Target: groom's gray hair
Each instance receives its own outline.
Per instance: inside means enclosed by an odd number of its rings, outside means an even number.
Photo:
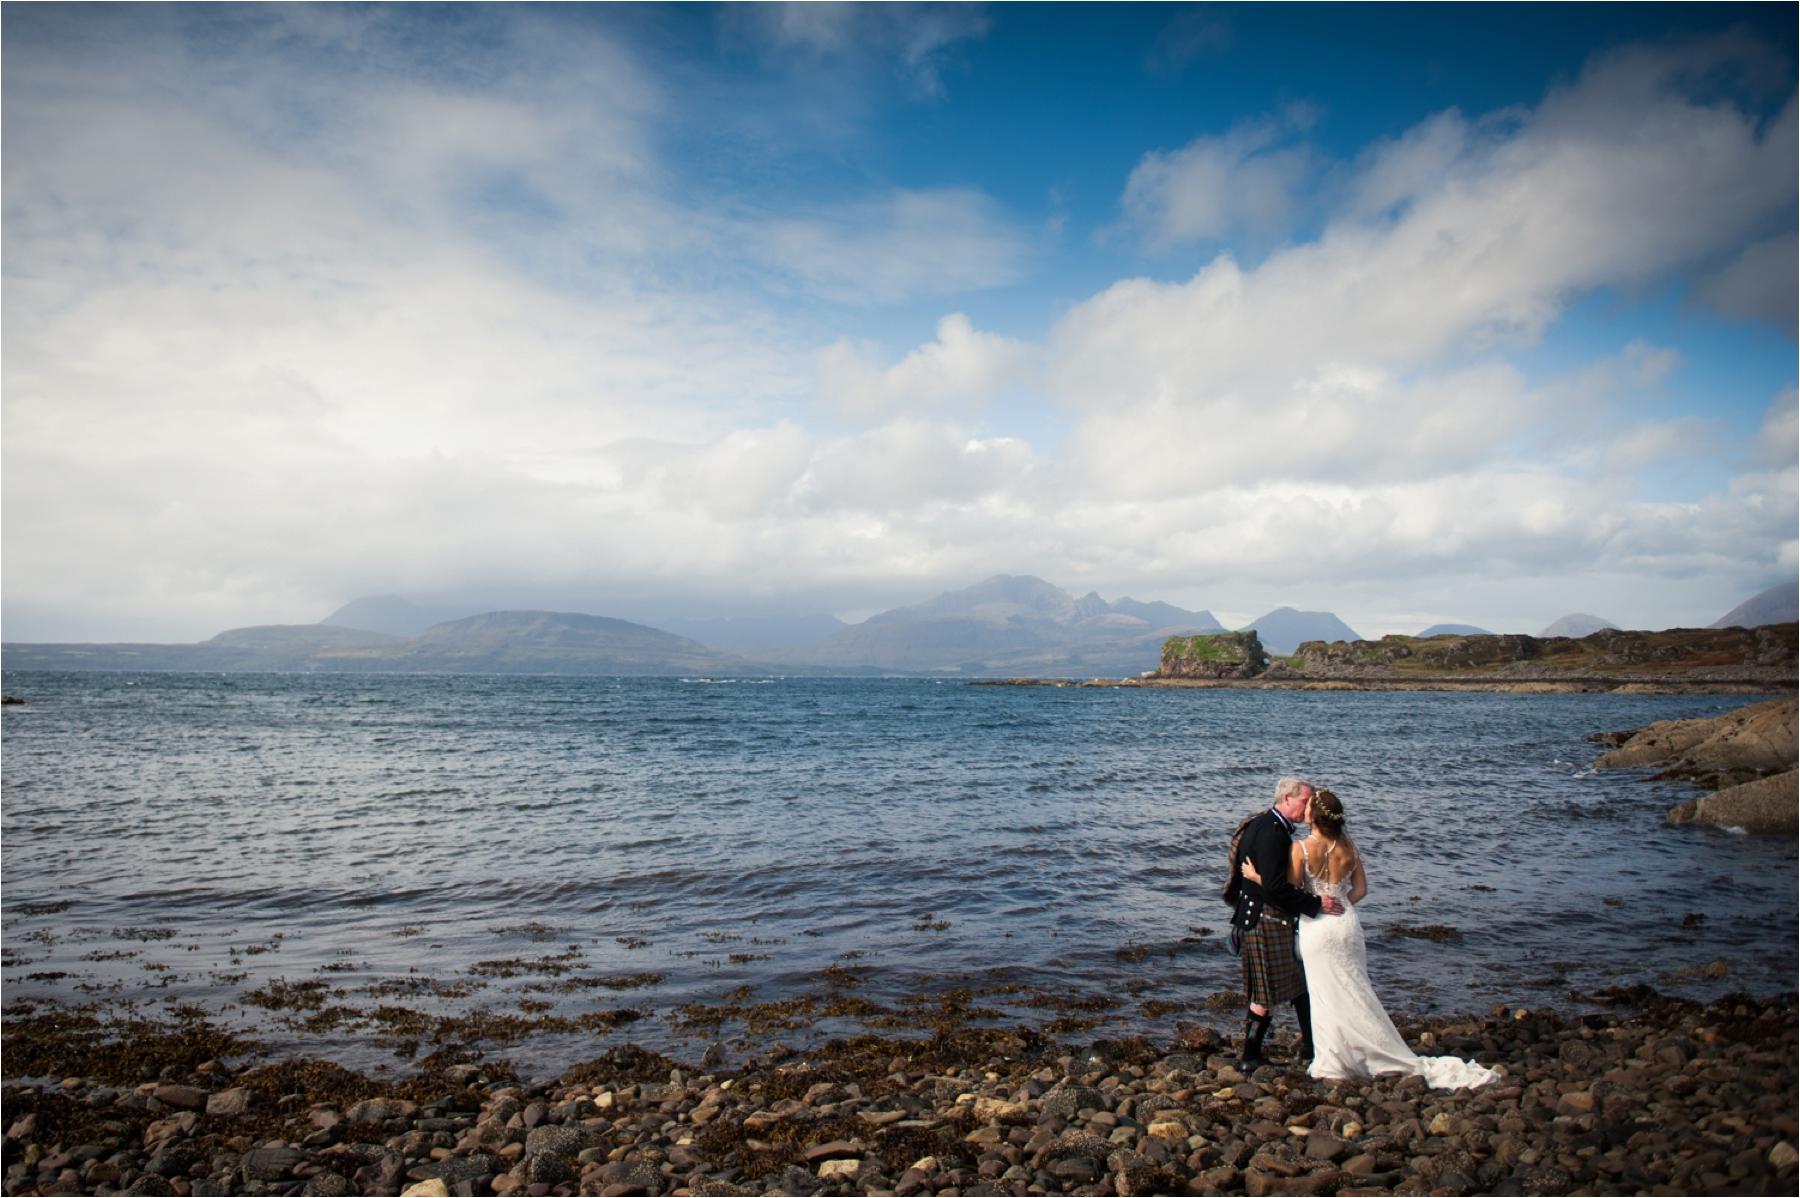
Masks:
[[[1290,796],[1303,788],[1309,788],[1311,784],[1298,777],[1284,776],[1278,780],[1275,790],[1275,801],[1277,805],[1284,801]]]

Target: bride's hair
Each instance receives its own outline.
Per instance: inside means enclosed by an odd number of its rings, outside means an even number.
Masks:
[[[1345,822],[1342,803],[1332,790],[1326,789],[1318,789],[1313,796],[1313,824],[1320,832],[1334,840],[1343,837]]]

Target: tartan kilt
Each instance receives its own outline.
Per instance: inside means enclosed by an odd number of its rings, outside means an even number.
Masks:
[[[1249,1003],[1271,1008],[1293,1000],[1306,991],[1304,974],[1295,950],[1295,927],[1290,919],[1283,917],[1279,923],[1266,911],[1255,927],[1245,931],[1241,961],[1244,981]]]

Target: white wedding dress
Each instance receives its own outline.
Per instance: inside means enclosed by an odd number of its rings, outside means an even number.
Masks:
[[[1366,1079],[1381,1074],[1406,1073],[1421,1075],[1434,1090],[1483,1086],[1499,1075],[1476,1063],[1451,1056],[1420,1057],[1409,1049],[1374,993],[1366,969],[1366,948],[1359,916],[1347,897],[1354,874],[1333,885],[1303,869],[1303,886],[1309,893],[1341,899],[1344,914],[1300,918],[1299,946],[1311,1003],[1311,1018],[1315,1055],[1308,1072],[1312,1077]]]

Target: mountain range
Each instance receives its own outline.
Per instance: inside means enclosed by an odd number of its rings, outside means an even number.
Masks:
[[[11,669],[540,673],[589,675],[776,674],[931,674],[957,676],[1129,677],[1157,667],[1163,642],[1173,635],[1226,631],[1213,613],[1127,597],[1109,601],[1092,592],[1079,597],[1034,576],[997,575],[973,586],[847,624],[829,615],[659,621],[664,627],[581,613],[534,611],[469,611],[386,596],[355,600],[317,624],[256,626],[229,630],[199,644],[5,644],[4,664]],[[1272,656],[1290,656],[1304,641],[1359,641],[1358,634],[1332,613],[1280,607],[1248,623]],[[1792,621],[1797,587],[1787,584],[1762,592],[1721,619],[1715,627]],[[1578,612],[1554,622],[1544,635],[1580,636],[1610,623]],[[1472,625],[1445,624],[1420,635],[1479,634]]]
[[[998,575],[963,590],[946,592],[926,602],[884,611],[789,656],[795,663],[814,666],[867,667],[926,673],[999,674],[1054,672],[1133,674],[1156,667],[1162,641],[1178,632],[1213,632],[1225,629],[1209,611],[1192,612],[1164,603],[1144,603],[1127,597],[1111,603],[1092,592],[1079,598],[1037,577]]]

